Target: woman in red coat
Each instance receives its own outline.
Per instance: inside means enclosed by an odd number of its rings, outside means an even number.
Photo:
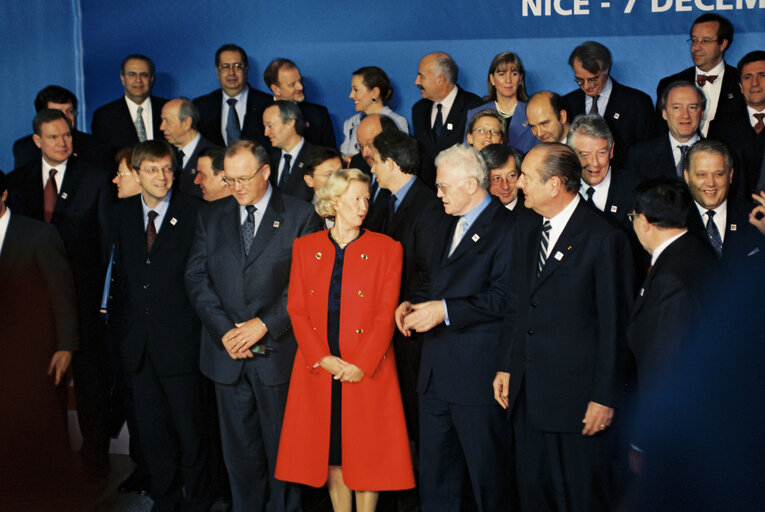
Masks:
[[[358,512],[375,510],[379,491],[414,488],[414,478],[392,344],[394,313],[398,298],[402,264],[402,247],[385,235],[361,230],[361,224],[368,210],[369,178],[360,171],[349,169],[335,172],[318,193],[317,211],[321,216],[336,218],[333,229],[295,239],[288,299],[288,310],[299,347],[292,373],[276,468],[276,478],[318,487],[327,482],[334,510],[351,512],[352,490],[356,492],[356,503]]]

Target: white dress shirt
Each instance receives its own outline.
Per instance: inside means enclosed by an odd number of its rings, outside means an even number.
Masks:
[[[613,87],[611,78],[609,77],[603,90],[599,93],[598,100],[598,115],[603,118],[607,107]],[[591,110],[592,106],[593,98],[585,93],[585,113],[589,114]]]
[[[754,114],[765,114],[765,110],[758,111],[751,107],[752,106],[747,106],[747,111],[752,129],[757,123],[757,119]],[[765,122],[765,119],[762,121]]]
[[[712,219],[718,230],[721,238],[721,241],[724,242],[725,236],[727,217],[727,198],[716,208],[712,209],[715,213]],[[703,225],[706,227],[708,216],[706,213],[709,209],[699,204],[698,202],[694,201],[694,203],[701,217]]]
[[[609,189],[610,189],[611,175],[611,168],[610,165],[605,178],[600,183],[594,186],[593,201],[596,207],[601,211],[605,211]],[[580,193],[585,200],[587,200],[587,191],[592,186],[588,184],[583,180],[581,180],[580,189]]]
[[[183,151],[183,159],[180,166],[181,168],[185,167],[198,144],[201,139],[201,134],[197,133],[196,137],[193,138],[191,142],[178,150]],[[192,173],[196,173],[195,169],[192,169]]]
[[[151,102],[150,97],[146,98],[143,103],[139,105],[125,95],[125,100],[129,109],[131,121],[135,124],[135,120],[137,116],[137,110],[139,106],[143,108],[141,115],[143,120],[146,133],[147,140],[151,140],[154,138],[153,129],[153,119]]]
[[[543,220],[550,220],[551,226],[547,248],[547,257],[549,258],[551,252],[565,227],[580,201],[580,196],[577,194],[567,206],[560,212],[552,218]]]
[[[715,117],[715,115],[719,101],[725,68],[725,63],[723,59],[717,65],[706,73],[695,66],[695,77],[697,78],[699,74],[708,75],[718,75],[713,84],[708,81],[701,88],[707,100],[706,107],[700,127],[700,131],[706,138],[710,123]]]
[[[441,111],[443,126],[444,130],[454,129],[447,126],[447,119],[457,95],[458,87],[455,85],[452,90],[442,101],[433,103],[431,113],[431,129],[435,122],[438,111],[437,106],[438,104],[442,105]]]
[[[701,139],[696,132],[689,140],[685,142],[681,142],[676,139],[669,133],[669,138],[672,149],[675,168],[679,165],[682,153],[678,146],[684,145],[688,147],[688,149],[696,142]]]
[[[56,166],[50,166],[44,158],[42,158],[42,186],[44,190],[47,184],[49,177],[50,170],[55,168],[57,172],[54,178],[56,185],[56,191],[60,194],[63,181],[67,166],[68,160],[63,162]]]
[[[280,181],[284,170],[285,162],[284,158],[285,154],[291,155],[290,164],[290,174],[294,169],[296,164],[297,158],[305,143],[305,139],[301,137],[300,141],[293,147],[291,151],[286,151],[283,149],[281,150],[280,161],[278,165],[277,185]]]
[[[10,209],[6,207],[2,215],[0,215],[0,256],[2,253],[4,242],[8,228],[11,214]]]

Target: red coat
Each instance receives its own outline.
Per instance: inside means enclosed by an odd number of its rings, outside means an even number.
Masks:
[[[402,263],[402,245],[384,235],[367,231],[346,248],[342,281],[339,341],[343,359],[359,367],[365,374],[360,383],[342,383],[342,466],[344,482],[350,489],[376,491],[413,488],[415,484],[392,343],[394,328],[394,311],[398,301]],[[298,346],[291,378],[275,474],[277,479],[320,487],[326,482],[328,469],[332,374],[315,364],[330,353],[327,338],[327,314],[330,279],[334,262],[335,248],[324,230],[295,240],[287,306]]]

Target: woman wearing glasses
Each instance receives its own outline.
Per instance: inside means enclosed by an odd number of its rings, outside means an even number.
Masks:
[[[275,475],[278,479],[319,487],[327,483],[334,511],[351,512],[354,491],[357,511],[362,512],[374,511],[380,491],[413,488],[415,484],[392,343],[394,328],[394,311],[398,301],[403,255],[401,245],[385,235],[362,230],[361,225],[368,211],[369,177],[355,169],[343,169],[334,173],[317,193],[316,211],[323,217],[334,217],[334,228],[295,239],[287,306],[298,347],[290,383]]]

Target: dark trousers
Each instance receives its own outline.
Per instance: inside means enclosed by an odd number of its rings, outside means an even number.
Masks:
[[[270,387],[261,381],[253,364],[245,364],[244,369],[238,380],[232,385],[215,383],[216,395],[220,422],[223,456],[228,472],[232,495],[233,512],[292,512],[301,510],[300,494],[297,486],[274,479],[274,473],[288,389],[288,383]]]
[[[528,413],[524,386],[521,391],[512,412],[512,427],[517,483],[521,510],[531,512],[594,512],[611,510],[612,492],[611,463],[608,455],[609,431],[593,436],[583,436],[580,432],[568,433],[539,431],[531,422]]]
[[[420,398],[420,499],[422,512],[460,512],[463,498],[463,484],[466,469],[469,477],[475,500],[476,509],[480,512],[510,510],[510,474],[508,421],[504,410],[498,405],[464,405],[451,403],[441,399],[431,386]]]
[[[151,495],[155,502],[154,511],[174,510],[184,501],[183,510],[206,512],[212,504],[210,490],[209,449],[205,423],[202,387],[203,378],[198,371],[176,375],[162,375],[157,372],[149,355],[145,352],[143,360],[137,371],[132,374],[132,386],[136,418],[144,457],[151,477]],[[185,488],[185,501],[182,495],[182,488]]]

